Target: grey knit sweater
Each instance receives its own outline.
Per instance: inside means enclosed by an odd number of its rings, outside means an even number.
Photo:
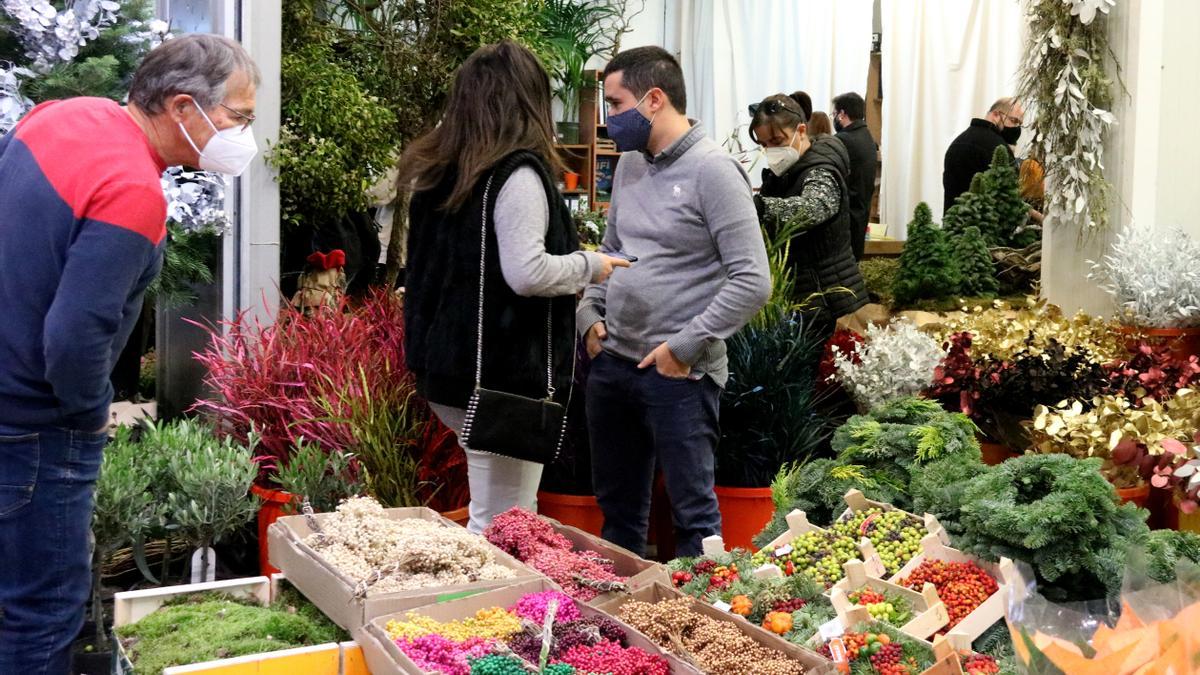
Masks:
[[[730,337],[757,313],[769,299],[771,287],[767,257],[748,179],[738,162],[718,144],[705,136],[699,124],[694,122],[690,131],[652,159],[640,151],[622,154],[614,177],[613,198],[601,251],[619,251],[639,258],[632,268],[615,273],[606,283],[589,285],[577,312],[577,328],[583,334],[597,321],[605,321],[608,334],[604,349],[619,357],[638,362],[664,341],[676,357],[692,366],[692,377],[707,375],[723,387],[729,375],[724,339]]]

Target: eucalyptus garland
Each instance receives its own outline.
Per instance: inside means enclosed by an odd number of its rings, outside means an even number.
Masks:
[[[1025,16],[1029,35],[1020,70],[1020,98],[1035,115],[1030,125],[1033,136],[1032,154],[1045,168],[1047,209],[1054,223],[1078,225],[1085,233],[1104,229],[1108,223],[1108,202],[1111,186],[1104,175],[1103,144],[1105,131],[1117,121],[1110,109],[1112,102],[1112,82],[1107,71],[1107,60],[1111,57],[1105,17],[1117,0],[1027,0]]]

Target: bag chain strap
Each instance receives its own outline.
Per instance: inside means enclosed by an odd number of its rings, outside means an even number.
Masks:
[[[486,232],[490,192],[494,176],[494,172],[488,177],[483,197],[481,218],[479,296],[477,319],[477,343],[475,385],[477,389],[481,388],[483,339],[486,244]],[[552,299],[547,298],[546,334],[547,354],[547,400],[552,400],[556,390],[553,384],[552,310]]]

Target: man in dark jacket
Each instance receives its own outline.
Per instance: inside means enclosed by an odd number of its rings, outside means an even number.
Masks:
[[[865,122],[865,102],[858,93],[848,92],[833,98],[833,123],[837,132],[836,136],[846,147],[850,160],[848,184],[852,250],[856,261],[862,259],[868,226],[870,205],[874,192],[877,162],[877,145]]]
[[[1016,144],[1021,134],[1024,114],[1023,106],[1014,98],[1001,98],[993,104],[985,117],[973,119],[968,129],[959,135],[950,145],[945,153],[943,178],[944,196],[943,213],[951,207],[959,196],[970,189],[971,181],[976,174],[988,169],[996,147],[1005,146],[1012,158],[1011,146]]]

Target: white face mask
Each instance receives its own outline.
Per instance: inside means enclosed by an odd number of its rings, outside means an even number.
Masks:
[[[203,149],[198,147],[182,123],[178,124],[188,142],[199,155],[199,168],[233,176],[239,176],[243,173],[257,153],[257,146],[250,127],[234,127],[222,130],[218,130],[206,113],[197,105],[196,107],[215,133],[206,143]]]
[[[793,134],[791,139],[787,145],[783,146],[764,148],[762,152],[767,162],[769,169],[777,176],[782,176],[794,165],[799,161],[801,155],[797,149],[793,147],[798,130]]]

